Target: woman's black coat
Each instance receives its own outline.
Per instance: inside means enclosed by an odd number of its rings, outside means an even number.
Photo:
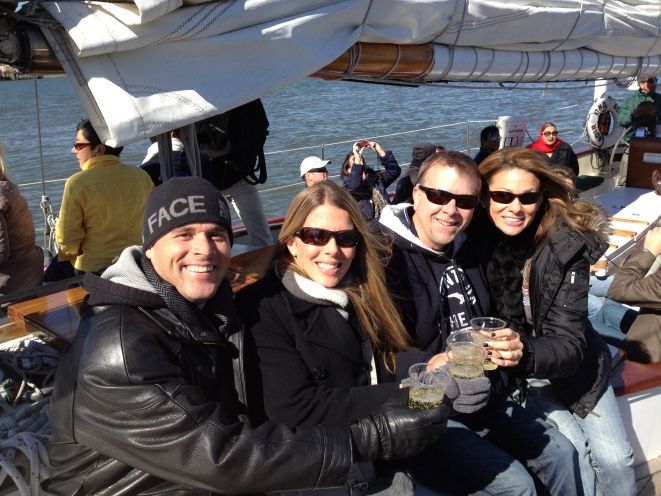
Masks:
[[[610,354],[604,342],[594,330],[587,317],[587,296],[589,289],[589,264],[597,260],[606,249],[603,241],[592,235],[578,233],[565,226],[560,226],[552,232],[536,247],[532,257],[529,290],[533,324],[530,337],[521,336],[525,343],[524,359],[510,372],[515,375],[550,379],[556,393],[575,414],[584,417],[591,411],[609,384]],[[507,243],[516,243],[515,238],[505,238],[492,254],[487,273],[497,314],[512,324],[520,313],[521,282],[520,267],[517,269],[515,246]],[[493,277],[498,269],[501,275]],[[515,325],[520,332],[521,326]]]
[[[347,323],[334,306],[316,304],[299,299],[288,292],[274,272],[270,271],[263,279],[240,291],[236,299],[237,308],[244,321],[246,333],[245,358],[249,369],[247,391],[261,391],[263,402],[261,406],[259,395],[253,394],[248,399],[251,415],[258,415],[261,407],[269,420],[282,422],[292,427],[309,426],[320,424],[327,426],[346,426],[378,409],[397,389],[394,379],[377,360],[377,371],[381,384],[369,386],[370,364],[363,358],[361,342],[362,338],[359,323],[352,315]]]

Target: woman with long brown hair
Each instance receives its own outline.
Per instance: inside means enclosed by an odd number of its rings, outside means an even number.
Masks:
[[[397,351],[408,348],[408,336],[385,282],[385,261],[389,253],[378,236],[371,233],[356,203],[347,191],[329,181],[323,181],[301,191],[290,205],[276,245],[260,263],[257,272],[263,274],[260,280],[240,291],[236,299],[237,308],[244,321],[246,332],[245,356],[248,369],[248,404],[252,418],[266,418],[297,428],[316,425],[345,426],[391,402],[406,404],[407,390],[398,388],[394,374]],[[399,472],[394,482],[387,482],[390,494],[411,494],[412,484],[408,477]],[[355,477],[367,479],[364,465]]]
[[[523,356],[517,364],[496,360],[518,382],[521,399],[526,399],[526,407],[558,427],[577,449],[585,494],[632,494],[635,488],[632,450],[626,438],[612,388],[609,383],[610,352],[587,318],[587,299],[589,284],[589,265],[597,260],[606,249],[607,218],[593,202],[572,198],[571,189],[553,170],[543,156],[529,149],[509,148],[494,153],[478,166],[484,180],[483,199],[489,221],[477,235],[495,241],[487,263],[487,276],[495,308],[493,313],[518,332],[523,343]],[[499,346],[507,343],[490,340],[491,353],[497,356]]]

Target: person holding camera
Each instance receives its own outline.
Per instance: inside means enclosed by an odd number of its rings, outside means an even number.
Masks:
[[[367,220],[378,219],[384,206],[390,203],[388,196],[387,189],[400,175],[401,169],[392,152],[384,150],[381,145],[374,141],[363,140],[355,143],[352,152],[348,153],[342,165],[341,172],[344,187],[358,202],[359,208]],[[376,154],[380,163],[385,169],[377,171],[367,166],[364,156],[364,151],[371,148]]]

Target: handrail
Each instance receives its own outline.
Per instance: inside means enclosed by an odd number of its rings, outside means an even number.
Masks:
[[[452,143],[444,143],[444,145],[454,149],[471,155],[474,148],[470,146],[476,133],[471,128],[481,124],[494,123],[496,119],[466,119],[464,120],[443,124],[371,136],[360,136],[345,140],[298,147],[266,151],[265,156],[274,156],[307,150],[319,150],[319,154],[323,159],[327,148],[335,146],[348,145],[362,139],[377,140],[421,133],[442,129],[461,127],[465,129],[464,148],[457,147]],[[300,187],[301,183],[297,177],[295,183],[281,184],[266,188],[260,188],[260,194],[269,193]],[[30,187],[37,185],[64,183],[67,177],[56,179],[19,183],[19,188]],[[579,106],[579,103],[548,111],[551,113]],[[572,142],[572,146],[580,142],[586,133],[583,133],[578,139]],[[44,227],[39,226],[35,229],[39,233],[44,232]],[[402,167],[408,166],[409,162],[399,162]],[[336,180],[337,175],[329,177]]]

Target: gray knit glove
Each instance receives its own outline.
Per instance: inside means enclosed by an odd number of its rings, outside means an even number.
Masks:
[[[488,377],[481,377],[473,379],[465,379],[455,378],[450,375],[447,365],[435,369],[434,373],[438,375],[442,375],[446,377],[446,385],[445,396],[452,401],[452,406],[455,411],[459,413],[472,413],[477,411],[484,407],[488,401],[491,389],[491,383]]]
[[[444,365],[435,369],[434,372],[421,372],[418,377],[412,378],[406,378],[401,381],[402,386],[408,387],[414,384],[415,380],[419,381],[423,383],[428,383],[425,377],[434,375],[441,378],[445,391],[445,396],[452,404],[453,409],[459,413],[472,413],[477,411],[484,407],[488,401],[491,389],[491,385],[490,380],[486,377],[482,377],[474,379],[461,379],[452,377],[449,372],[448,365]]]

